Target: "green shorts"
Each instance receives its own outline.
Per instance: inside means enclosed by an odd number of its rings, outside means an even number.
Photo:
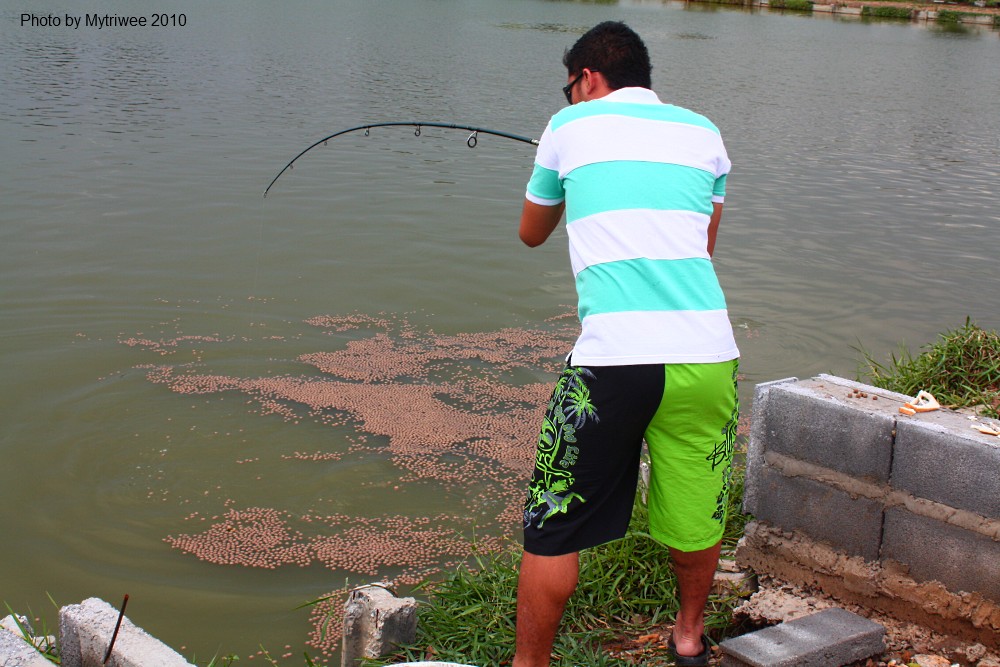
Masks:
[[[663,364],[585,368],[568,364],[556,384],[543,421],[536,450],[536,463],[524,511],[524,546],[529,553],[554,556],[569,553],[624,537],[628,526],[636,492],[642,441],[646,440],[652,461],[648,502],[651,535],[665,544],[682,551],[699,551],[720,541],[725,524],[733,451],[739,411],[736,381],[739,360],[708,364]]]

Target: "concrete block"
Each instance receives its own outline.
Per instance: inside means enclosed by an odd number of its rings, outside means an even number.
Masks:
[[[969,511],[989,519],[1000,519],[1000,477],[996,474],[1000,467],[1000,441],[994,436],[983,435],[970,428],[971,422],[963,415],[949,411],[939,411],[932,413],[923,413],[913,417],[901,417],[898,422],[891,481],[893,487],[948,506]]]
[[[721,667],[799,667],[806,665],[813,667],[839,667],[883,652],[885,630],[881,625],[845,610],[837,608],[830,608],[807,616],[722,642],[720,646],[723,654]]]
[[[396,646],[413,642],[416,636],[417,614],[415,598],[398,598],[382,586],[373,585],[351,591],[346,603],[343,634],[342,667],[354,667],[362,658],[377,658],[394,650]]]
[[[752,408],[751,423],[751,431],[748,445],[743,506],[744,511],[751,514],[756,514],[756,508],[759,497],[758,490],[760,485],[759,478],[760,473],[764,466],[764,455],[767,446],[768,434],[766,430],[766,415],[768,411],[770,391],[777,386],[797,382],[798,378],[793,377],[785,379],[756,384]]]
[[[0,666],[5,667],[52,667],[52,663],[47,660],[19,633],[10,632],[6,629],[0,629]]]
[[[854,497],[840,490],[805,477],[787,477],[767,465],[760,473],[759,499],[755,513],[757,519],[783,531],[797,531],[851,555],[857,555],[871,561],[878,560],[881,535],[883,505],[877,501],[860,496]]]
[[[888,401],[880,406],[879,401],[847,398],[850,388],[817,378],[773,388],[766,416],[767,450],[821,466],[872,482],[887,483],[890,475],[895,419]]]
[[[756,576],[751,573],[745,572],[728,572],[718,571],[714,574],[712,588],[712,593],[719,596],[734,596],[743,598],[751,596],[758,590],[758,586]]]
[[[993,25],[994,15],[990,14],[967,14],[960,17],[960,22],[966,24]]]
[[[886,511],[882,549],[882,562],[895,561],[904,565],[912,578],[918,581],[938,581],[952,592],[976,592],[995,602],[1000,602],[1000,543],[990,538],[935,519],[914,514],[902,508],[892,508]]]
[[[119,611],[106,602],[97,598],[90,598],[77,605],[70,605],[60,609],[60,643],[62,667],[101,667],[119,616]],[[187,667],[191,665],[179,654],[135,625],[126,616],[122,621],[112,654],[106,664],[110,667]]]
[[[34,630],[28,618],[22,615],[18,615],[16,619],[14,615],[9,615],[0,620],[0,628],[1,628],[23,637],[22,628],[26,630],[29,635],[34,635]]]

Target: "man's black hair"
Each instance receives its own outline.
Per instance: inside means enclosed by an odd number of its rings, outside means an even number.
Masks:
[[[647,48],[639,35],[622,22],[607,21],[597,25],[584,34],[564,55],[563,62],[570,76],[579,75],[584,68],[601,73],[611,88],[616,90],[621,88],[633,86],[651,88],[651,66]]]

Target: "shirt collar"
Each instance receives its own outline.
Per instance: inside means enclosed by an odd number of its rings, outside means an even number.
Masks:
[[[625,87],[612,92],[600,99],[606,101],[632,103],[651,104],[662,103],[656,93],[648,88],[638,87]]]

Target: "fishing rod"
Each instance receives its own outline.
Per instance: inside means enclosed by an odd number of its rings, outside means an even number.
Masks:
[[[479,133],[506,138],[534,145],[538,145],[538,140],[510,133],[465,125],[431,122],[385,122],[361,125],[339,131],[315,142],[303,150],[284,166],[265,189],[263,195],[265,199],[268,192],[274,184],[287,170],[291,169],[297,160],[312,149],[321,144],[325,145],[327,141],[341,135],[357,131],[364,130],[365,136],[369,136],[371,128],[398,126],[410,126],[416,128],[414,135],[419,137],[423,127],[432,127],[463,130],[472,132],[466,140],[467,145],[471,148],[477,147]]]

